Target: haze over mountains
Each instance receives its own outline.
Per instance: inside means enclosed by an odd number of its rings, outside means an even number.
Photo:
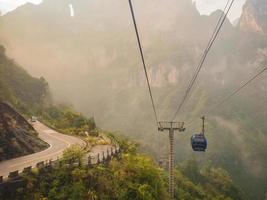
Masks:
[[[43,150],[49,146],[39,138],[37,133],[29,123],[15,110],[10,105],[14,107],[25,115],[37,107],[48,104],[49,97],[48,86],[44,79],[33,78],[28,73],[12,60],[6,57],[4,47],[0,45],[0,161],[29,154]]]
[[[54,97],[60,101],[72,102],[75,107],[89,116],[93,115],[100,126],[109,129],[118,130],[139,140],[143,145],[145,149],[156,154],[157,143],[155,126],[139,55],[127,1],[94,0],[90,1],[78,0],[69,2],[64,0],[46,0],[38,6],[28,4],[7,15],[0,17],[0,43],[6,47],[8,55],[24,66],[31,74],[46,77],[52,89]],[[177,1],[173,0],[144,1],[136,0],[134,4],[144,50],[157,107],[162,120],[170,119],[188,83],[220,15],[222,11],[217,11],[208,16],[201,16],[193,4],[188,0]],[[209,148],[206,158],[216,164],[221,165],[228,169],[238,183],[245,189],[249,188],[259,195],[258,199],[264,195],[266,186],[266,174],[267,162],[263,159],[267,156],[266,147],[267,142],[266,127],[266,109],[262,109],[267,99],[266,90],[267,79],[265,74],[261,79],[225,105],[219,108],[208,116],[208,129]],[[202,71],[189,101],[180,116],[178,120],[189,120],[199,118],[208,107],[240,85],[266,64],[267,50],[267,24],[266,20],[267,4],[266,0],[248,0],[244,7],[242,17],[235,28],[227,19]],[[184,136],[178,136],[177,155],[177,160],[183,160],[193,155],[189,146],[190,131],[199,131],[199,124],[198,120]],[[68,3],[73,5],[75,12],[75,17],[70,17]],[[167,152],[167,145],[162,144],[161,152]],[[167,137],[159,136],[163,142]]]

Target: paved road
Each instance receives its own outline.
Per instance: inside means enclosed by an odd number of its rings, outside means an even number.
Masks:
[[[34,126],[35,130],[39,133],[39,137],[50,145],[50,147],[43,151],[29,155],[9,160],[0,162],[0,176],[7,177],[9,173],[9,172],[18,170],[21,171],[26,167],[31,166],[35,166],[38,162],[50,160],[55,160],[59,157],[63,155],[62,154],[64,150],[65,149],[73,144],[85,145],[85,142],[78,138],[62,134],[59,133],[51,129],[39,122],[35,122],[33,126]]]

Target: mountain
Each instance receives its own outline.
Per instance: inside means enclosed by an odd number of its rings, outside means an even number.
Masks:
[[[28,4],[0,18],[0,42],[6,46],[8,55],[24,66],[33,75],[46,77],[50,84],[53,94],[57,99],[71,102],[80,111],[89,116],[94,116],[98,125],[109,130],[118,130],[138,140],[142,145],[143,150],[159,157],[167,158],[166,154],[168,149],[167,136],[157,134],[148,95],[127,1],[118,1],[100,0],[85,1],[45,0],[39,6]],[[201,16],[190,0],[177,1],[173,0],[145,1],[137,0],[133,3],[135,11],[156,105],[160,119],[167,120],[171,118],[184,92],[222,11],[216,11],[209,16]],[[221,166],[229,171],[235,181],[247,194],[252,199],[262,199],[267,185],[266,138],[266,111],[263,109],[266,97],[266,75],[258,79],[244,91],[207,115],[208,124],[207,136],[209,143],[209,148],[204,158],[192,153],[189,142],[192,134],[200,129],[199,121],[195,121],[187,130],[186,134],[176,136],[176,161],[179,162],[195,156],[201,161],[208,160],[217,166]],[[247,80],[267,63],[267,38],[262,32],[250,30],[259,27],[264,31],[265,1],[248,0],[239,23],[235,28],[227,19],[202,69],[190,98],[177,118],[187,122],[200,117],[213,105]],[[75,16],[70,17],[69,4],[73,6]]]
[[[239,27],[241,31],[246,32],[250,32],[262,34],[267,34],[267,24],[266,20],[267,16],[267,2],[264,0],[248,0],[245,4],[243,8],[243,12],[241,18],[240,17]]]
[[[0,101],[5,101],[10,103],[18,109],[24,112],[24,114],[28,114],[33,111],[37,107],[45,104],[49,104],[50,99],[49,94],[48,85],[44,78],[34,78],[27,73],[24,69],[13,60],[8,58],[5,53],[5,48],[0,45]]]
[[[140,69],[136,67],[139,63],[139,57],[136,50],[136,42],[129,13],[128,2],[118,1],[114,4],[106,0],[100,2],[95,0],[88,2],[81,0],[72,2],[75,14],[74,18],[70,16],[68,2],[63,0],[52,1],[46,0],[38,6],[30,4],[20,7],[16,11],[3,16],[0,21],[0,42],[6,46],[8,55],[14,58],[34,75],[46,77],[57,95],[71,100],[78,101],[74,96],[80,96],[79,90],[90,87],[90,82],[101,82],[99,90],[107,84],[114,87],[121,84],[131,86],[144,83]],[[142,17],[139,22],[142,38],[147,49],[146,57],[150,58],[150,64],[153,68],[149,74],[158,74],[158,77],[153,78],[153,85],[160,86],[175,82],[180,78],[177,72],[176,63],[179,59],[179,64],[186,69],[185,73],[190,70],[189,66],[193,65],[188,58],[192,57],[197,58],[201,52],[203,46],[209,38],[215,24],[221,12],[217,11],[209,17],[200,16],[193,4],[187,0],[183,0],[178,3],[173,0],[166,2],[161,0],[156,4],[152,1],[145,3],[135,3],[136,8]],[[233,30],[231,23],[227,20],[224,29],[228,33],[221,36],[227,40],[228,36]],[[61,75],[61,81],[58,81],[57,76],[52,74],[55,68]],[[161,67],[165,68],[165,77],[160,80]],[[82,88],[77,91],[71,90],[72,86]],[[85,81],[84,85],[79,85],[79,80]],[[183,18],[190,19],[185,24]],[[116,80],[115,76],[122,77]],[[219,45],[224,45],[222,40]],[[97,15],[99,11],[103,15]],[[173,79],[165,79],[173,76]],[[46,14],[49,9],[50,15]],[[146,14],[146,10],[151,10]],[[206,30],[196,32],[196,30]],[[127,66],[122,65],[126,62]],[[79,67],[77,71],[75,66]]]
[[[234,26],[235,26],[239,25],[240,17],[237,18],[232,22]]]
[[[50,166],[49,170],[40,168],[32,173],[25,173],[14,181],[10,180],[1,184],[0,191],[0,199],[32,199],[36,198],[63,199],[153,199],[169,200],[167,189],[167,172],[165,172],[148,156],[140,154],[137,150],[138,145],[132,142],[113,135],[110,132],[108,135],[119,144],[121,153],[108,162],[102,165],[93,165],[89,167],[82,165],[72,165],[69,159],[74,160],[84,157],[86,152],[81,148],[75,146],[65,150],[59,165]],[[102,132],[100,129],[96,129],[93,119],[87,119],[79,113],[74,112],[68,107],[45,104],[49,90],[48,85],[43,78],[39,79],[33,78],[22,68],[16,63],[8,58],[5,54],[4,48],[1,45],[1,100],[11,103],[21,109],[24,114],[29,114],[37,111],[41,111],[42,119],[59,130],[69,134],[78,135],[85,140],[89,140],[84,132],[92,130]],[[223,198],[240,200],[244,199],[243,195],[239,188],[235,186],[227,172],[220,168],[214,168],[208,165],[201,168],[200,169],[195,159],[175,168],[175,196],[180,199],[214,199]],[[47,148],[48,144],[40,140],[37,133],[24,117],[12,108],[8,103],[0,102],[0,161],[37,152]],[[21,105],[24,105],[24,111]]]
[[[31,113],[38,107],[44,104],[46,98],[48,86],[44,79],[39,79],[31,77],[27,72],[16,63],[5,55],[5,50],[3,46],[0,46],[0,145],[0,161],[3,160],[25,155],[40,151],[48,147],[48,144],[47,144],[38,138],[38,134],[28,122],[16,111],[10,105],[11,104],[21,112],[26,115]],[[8,102],[9,104],[3,103]]]

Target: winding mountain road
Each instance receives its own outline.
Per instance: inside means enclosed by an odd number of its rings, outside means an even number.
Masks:
[[[20,173],[25,167],[32,166],[34,167],[38,162],[51,160],[55,160],[59,157],[62,156],[64,150],[68,147],[74,144],[77,144],[83,146],[85,145],[85,142],[79,138],[66,135],[57,132],[37,121],[38,122],[34,122],[33,126],[38,133],[40,138],[45,141],[50,145],[50,147],[43,151],[28,155],[0,162],[0,176],[7,177],[9,173],[10,172],[18,170],[19,170]]]

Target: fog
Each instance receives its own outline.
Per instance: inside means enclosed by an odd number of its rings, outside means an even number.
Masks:
[[[33,75],[38,77],[43,76],[49,83],[55,102],[64,102],[72,104],[77,110],[88,116],[94,116],[98,126],[104,129],[119,132],[133,138],[141,144],[144,151],[152,153],[158,157],[166,158],[167,148],[167,134],[159,134],[156,128],[133,26],[127,1],[93,0],[89,1],[79,0],[72,1],[58,0],[46,0],[41,5],[26,5],[0,18],[0,43],[6,46],[8,55],[13,58]],[[170,120],[189,82],[220,15],[222,11],[216,11],[209,16],[201,16],[193,3],[188,0],[149,0],[145,1],[135,0],[133,3],[143,48],[156,105],[160,120]],[[266,64],[267,50],[266,36],[254,34],[245,34],[227,20],[207,59],[188,100],[177,119],[187,121],[196,120],[194,124],[185,133],[176,136],[178,145],[176,147],[177,162],[194,155],[191,151],[189,141],[193,132],[198,132],[200,128],[200,123],[197,119],[205,113],[207,109],[236,88],[258,71]],[[207,154],[207,159],[212,159],[216,163],[233,162],[231,155],[222,161],[218,161],[218,157],[233,154],[234,158],[238,157],[247,172],[256,177],[265,176],[266,172],[264,157],[267,153],[259,146],[266,145],[266,109],[262,109],[267,99],[266,90],[267,78],[266,74],[249,87],[224,105],[216,109],[207,116],[209,147]],[[258,167],[250,167],[256,163]]]

